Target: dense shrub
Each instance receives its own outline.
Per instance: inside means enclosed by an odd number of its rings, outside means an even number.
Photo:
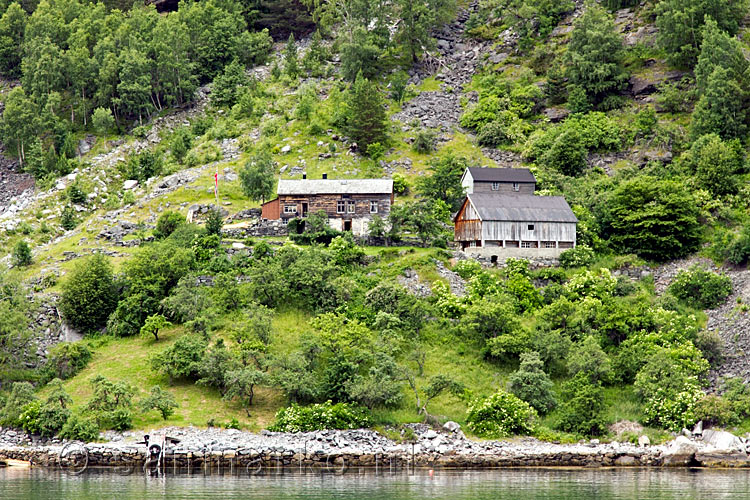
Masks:
[[[45,367],[45,371],[49,378],[54,378],[67,379],[72,377],[85,367],[88,363],[92,356],[91,352],[85,343],[81,342],[61,342],[50,349]]]
[[[708,394],[699,399],[694,408],[695,419],[703,421],[704,425],[709,426],[726,426],[738,422],[738,416],[734,411],[732,402],[723,397],[713,394]]]
[[[96,440],[99,436],[99,427],[97,423],[92,417],[74,414],[69,417],[59,434],[62,439],[75,440],[86,442],[91,442]]]
[[[104,326],[110,313],[116,308],[118,295],[114,280],[113,270],[106,257],[101,254],[96,254],[76,264],[62,285],[62,293],[60,303],[60,309],[67,322],[87,333],[92,332]]]
[[[151,368],[155,371],[167,375],[171,381],[179,379],[197,379],[199,375],[200,364],[203,358],[207,345],[207,341],[196,335],[184,335],[176,340],[174,344],[160,352],[150,359]]]
[[[40,400],[36,400],[24,406],[23,411],[19,418],[20,425],[27,433],[40,435],[46,437],[53,437],[61,430],[71,414],[71,411],[67,408],[57,405],[43,404]]]
[[[602,349],[599,342],[596,337],[590,335],[586,337],[572,349],[568,362],[568,371],[573,376],[582,373],[589,377],[592,382],[607,382],[611,380],[613,373],[610,360],[606,353]]]
[[[694,265],[688,270],[681,270],[668,288],[669,292],[679,299],[694,307],[702,309],[711,309],[722,303],[732,293],[732,283],[729,277],[723,274],[718,274]]]
[[[436,132],[431,129],[420,129],[416,134],[411,148],[416,152],[422,154],[428,154],[432,152],[436,149],[437,139]]]
[[[13,250],[12,257],[12,262],[14,266],[19,267],[25,267],[31,265],[32,261],[32,256],[31,249],[27,242],[20,240],[15,246]]]
[[[301,406],[294,404],[277,412],[274,423],[268,430],[280,432],[305,432],[329,429],[350,429],[365,428],[371,426],[371,418],[367,410],[352,404],[342,403],[333,404],[330,400],[323,403]]]
[[[523,401],[513,394],[503,391],[499,391],[491,396],[473,401],[467,409],[467,424],[472,431],[479,436],[491,438],[495,438],[518,434],[532,434],[537,416],[536,412],[527,402]]]
[[[564,402],[562,404],[559,411],[558,429],[565,431],[590,436],[600,435],[606,431],[605,421],[603,416],[604,408],[604,394],[599,382],[594,383],[586,373],[581,372],[564,384],[562,392]]]
[[[181,225],[185,223],[185,218],[179,213],[172,211],[167,211],[160,215],[157,221],[156,227],[154,230],[154,237],[157,239],[162,239],[169,236]]]
[[[553,384],[548,375],[544,372],[543,368],[544,364],[540,358],[539,354],[535,352],[527,352],[520,355],[520,368],[510,376],[510,391],[524,401],[528,403],[541,414],[545,414],[552,410],[557,404],[556,399],[552,390]]]
[[[721,386],[724,399],[730,402],[734,413],[739,419],[744,419],[750,416],[750,386],[744,382],[743,378],[737,377],[732,377],[724,380]]]
[[[132,400],[134,393],[134,389],[125,383],[118,381],[111,381],[101,375],[97,375],[91,382],[93,390],[92,396],[85,406],[86,412],[94,418],[101,429],[125,430],[132,426]]]
[[[26,382],[14,382],[11,387],[11,391],[7,398],[4,406],[0,412],[0,426],[21,427],[20,417],[25,406],[35,400],[34,389],[30,383]]]
[[[608,206],[608,216],[610,243],[619,250],[626,253],[635,253],[642,257],[658,261],[664,261],[682,257],[697,249],[701,239],[701,225],[698,219],[699,211],[695,198],[686,186],[676,181],[664,180],[649,176],[641,176],[632,180],[624,182],[617,187],[613,193]]]
[[[584,245],[579,245],[574,248],[561,252],[559,259],[561,267],[568,269],[578,267],[587,267],[594,261],[594,253],[592,249]]]
[[[750,258],[750,225],[746,225],[741,231],[738,237],[733,241],[728,250],[728,260],[732,263],[738,265],[746,264]]]

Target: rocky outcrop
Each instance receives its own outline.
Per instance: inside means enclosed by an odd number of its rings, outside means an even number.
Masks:
[[[474,468],[524,466],[567,466],[590,467],[615,466],[716,466],[749,467],[748,454],[743,450],[718,450],[704,443],[681,436],[668,444],[656,446],[641,446],[620,442],[601,443],[597,440],[572,444],[554,444],[527,438],[511,441],[474,441],[466,438],[458,424],[451,422],[438,430],[423,424],[408,424],[409,433],[402,432],[402,441],[394,441],[370,430],[325,431],[294,433],[280,433],[265,431],[256,434],[237,430],[182,428],[166,428],[149,432],[152,443],[162,443],[165,435],[177,439],[179,443],[166,446],[163,461],[164,468],[241,467],[262,472],[263,467],[314,468],[324,467],[344,471],[350,467],[401,467],[410,466]],[[86,444],[89,466],[118,466],[143,467],[146,457],[146,447],[137,443],[143,436],[131,432],[119,433],[109,431],[99,437],[106,442]],[[57,466],[64,441],[32,439],[17,431],[0,429],[0,458],[27,460],[42,466]]]

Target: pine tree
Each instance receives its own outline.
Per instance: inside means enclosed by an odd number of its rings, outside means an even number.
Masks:
[[[387,141],[386,115],[383,100],[375,84],[364,77],[360,73],[357,77],[349,92],[347,107],[346,132],[358,145],[361,150],[366,151],[369,145],[376,142],[383,144]]]
[[[728,69],[717,67],[707,80],[706,89],[696,105],[692,118],[691,131],[691,137],[697,138],[705,134],[716,133],[723,139],[729,139],[738,138],[744,135],[747,129],[746,123],[747,113],[741,98],[743,92],[738,83],[732,80]]]
[[[708,84],[708,80],[716,67],[721,67],[727,70],[731,79],[738,82],[744,88],[744,82],[749,65],[743,54],[741,43],[735,38],[730,37],[725,31],[721,30],[716,22],[712,18],[707,18],[703,33],[703,41],[695,70],[696,85],[699,92],[704,92]]]
[[[287,75],[295,79],[299,73],[299,64],[297,50],[294,35],[290,33],[284,52],[284,59],[285,65],[284,69]]]

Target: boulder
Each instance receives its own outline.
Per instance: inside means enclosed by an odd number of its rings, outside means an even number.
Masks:
[[[553,123],[559,122],[565,119],[570,113],[569,109],[563,108],[546,108],[544,111],[545,116]]]
[[[123,189],[126,190],[131,190],[138,186],[139,183],[138,180],[130,179],[132,180],[126,180],[123,184]]]
[[[698,445],[694,442],[684,436],[678,436],[667,448],[662,454],[663,465],[668,466],[686,466],[692,463],[695,459],[695,455],[698,450]]]
[[[291,151],[291,147],[290,145],[286,145],[282,147],[280,151],[282,154],[286,154],[290,152]]]
[[[740,438],[729,432],[711,429],[703,430],[703,442],[716,450],[744,450],[744,445]]]
[[[443,426],[443,428],[447,431],[452,432],[456,432],[460,430],[461,428],[460,424],[457,423],[453,421],[447,421]]]

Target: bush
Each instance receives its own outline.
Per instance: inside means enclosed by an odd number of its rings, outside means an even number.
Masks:
[[[586,166],[586,161],[587,151],[580,133],[575,129],[570,128],[564,131],[554,140],[549,148],[540,158],[541,163],[551,170],[558,170],[563,174],[569,176],[576,176],[583,172]]]
[[[489,397],[473,401],[469,406],[467,412],[467,422],[470,429],[480,437],[495,438],[518,434],[527,435],[533,433],[535,422],[537,418],[537,413],[527,402],[523,401],[516,396],[504,391],[500,391]]]
[[[489,147],[496,147],[508,141],[509,139],[505,126],[500,121],[493,121],[482,126],[477,137],[477,141],[479,145]]]
[[[725,398],[714,394],[707,394],[697,402],[694,410],[696,420],[702,420],[705,426],[727,426],[738,422],[738,416],[734,411],[731,402]]]
[[[724,379],[722,386],[723,395],[724,399],[730,402],[733,411],[740,419],[744,419],[750,416],[750,386],[747,385],[742,378],[738,377]]]
[[[568,370],[570,374],[574,376],[580,373],[587,375],[592,382],[607,382],[611,380],[613,373],[610,361],[607,355],[602,349],[597,339],[593,336],[589,335],[573,348],[568,361]]]
[[[681,270],[669,286],[668,291],[682,301],[693,307],[701,309],[712,309],[721,304],[732,292],[732,283],[730,278],[723,274],[719,274],[694,266],[687,270]]]
[[[0,426],[21,427],[20,417],[25,406],[35,400],[34,389],[32,385],[28,382],[13,382],[11,389],[4,406],[0,412]]]
[[[305,432],[329,429],[350,429],[365,428],[371,426],[371,419],[369,413],[366,409],[347,403],[341,403],[333,404],[330,400],[324,403],[301,406],[294,404],[277,412],[274,423],[268,430],[279,432]]]
[[[214,235],[221,236],[221,232],[223,225],[223,218],[220,209],[216,208],[210,210],[205,224],[206,231],[208,235]]]
[[[191,379],[196,380],[199,376],[200,365],[207,347],[207,342],[202,338],[196,335],[185,335],[177,339],[175,343],[153,357],[150,361],[152,370],[167,375],[171,381],[178,379]]]
[[[77,263],[62,285],[62,294],[60,302],[60,309],[67,322],[85,333],[90,333],[104,326],[110,314],[117,305],[117,291],[115,286],[112,268],[107,259],[101,254],[96,254]]]
[[[135,390],[125,383],[111,381],[100,375],[98,375],[92,379],[93,394],[85,407],[86,412],[94,417],[98,425],[101,429],[126,430],[132,426],[132,398]]]
[[[510,391],[524,401],[528,403],[541,414],[545,414],[551,411],[557,404],[555,397],[552,390],[553,384],[549,377],[543,370],[543,363],[538,353],[534,352],[527,352],[520,355],[521,364],[519,368],[510,378]]]
[[[154,237],[157,239],[161,239],[166,238],[172,234],[178,227],[185,223],[185,218],[179,213],[172,211],[167,211],[160,215],[157,221],[156,227],[154,230]]]
[[[574,248],[561,252],[559,259],[560,262],[560,266],[567,269],[579,267],[587,267],[594,262],[594,253],[592,249],[584,245],[579,245]]]
[[[75,440],[86,442],[94,442],[99,436],[99,428],[95,420],[92,418],[74,414],[69,417],[59,434],[62,439]]]
[[[15,267],[25,267],[31,265],[32,261],[32,255],[30,246],[25,241],[21,240],[15,245],[12,256],[12,262]]]
[[[747,263],[750,258],[750,225],[746,225],[742,230],[739,235],[730,246],[728,250],[728,261],[736,265],[742,265]]]
[[[65,380],[72,377],[83,369],[88,363],[92,356],[91,352],[84,342],[62,342],[52,347],[48,355],[45,370],[48,378],[57,378]]]
[[[19,418],[21,426],[27,433],[40,435],[44,437],[53,437],[61,430],[71,414],[70,410],[64,407],[57,405],[44,404],[40,401],[36,400],[24,406],[23,411]]]
[[[420,129],[416,135],[412,147],[415,152],[423,154],[428,154],[435,151],[437,138],[434,130],[430,129]]]
[[[72,206],[68,205],[63,208],[60,220],[61,225],[66,231],[70,231],[76,227],[78,223],[77,219],[75,215],[75,211]]]
[[[581,372],[564,384],[562,392],[564,401],[560,409],[558,428],[564,431],[590,436],[597,436],[603,434],[606,429],[605,421],[603,415],[604,409],[604,394],[600,383],[593,383],[587,373]]]

